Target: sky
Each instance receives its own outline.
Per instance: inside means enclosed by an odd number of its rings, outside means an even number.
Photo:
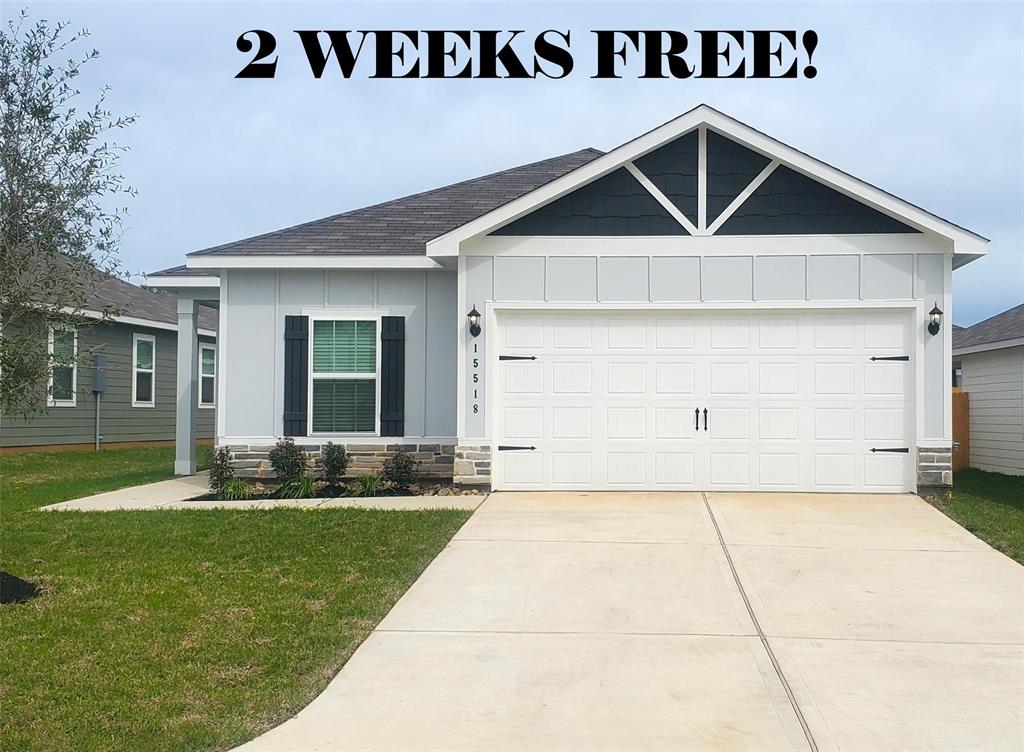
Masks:
[[[130,148],[119,167],[139,195],[131,200],[120,254],[131,271],[148,272],[181,263],[188,252],[590,146],[608,150],[704,102],[801,150],[990,239],[989,254],[954,273],[954,322],[968,326],[1024,300],[1024,3],[571,3],[176,3],[2,2],[4,21],[26,6],[31,17],[66,21],[91,33],[87,44],[102,54],[79,79],[84,104],[106,84],[113,112],[138,114],[138,122],[116,139]],[[528,38],[548,29],[570,32],[576,69],[563,80],[370,79],[365,68],[346,81],[331,67],[319,81],[311,74],[294,29],[446,29],[524,29]],[[814,79],[637,79],[635,67],[617,80],[593,80],[594,29],[813,29],[818,35]],[[234,76],[252,58],[234,46],[239,34],[258,27],[276,34],[278,67],[275,79],[243,80]]]

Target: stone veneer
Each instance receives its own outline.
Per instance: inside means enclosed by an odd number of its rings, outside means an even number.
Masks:
[[[453,482],[458,485],[490,486],[491,480],[491,447],[486,445],[456,445],[455,450],[455,456]]]
[[[346,477],[354,478],[369,472],[380,471],[386,458],[397,451],[405,451],[421,462],[416,473],[422,478],[451,479],[455,462],[455,446],[450,444],[347,444],[337,443],[344,446],[351,459]],[[269,453],[273,445],[227,445],[231,455],[231,464],[238,478],[274,480],[274,473],[269,461]],[[299,445],[307,454],[312,468],[317,471],[321,447],[317,445]]]
[[[953,482],[952,463],[952,447],[918,447],[917,454],[917,486],[922,487],[951,487]]]

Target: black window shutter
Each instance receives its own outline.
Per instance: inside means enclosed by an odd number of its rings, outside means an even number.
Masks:
[[[381,322],[381,383],[380,430],[382,436],[404,436],[405,345],[405,317],[384,316]]]
[[[309,318],[305,316],[290,316],[285,316],[284,369],[284,399],[283,430],[284,436],[307,436],[308,427],[308,362]]]

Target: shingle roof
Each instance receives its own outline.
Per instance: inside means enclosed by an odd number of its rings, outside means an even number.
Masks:
[[[424,255],[426,242],[491,211],[601,156],[603,152],[589,148],[371,206],[346,212],[265,234],[193,252],[189,256],[204,255]]]
[[[212,276],[210,270],[202,269],[193,269],[183,265],[180,265],[150,273],[146,276]]]
[[[975,346],[1002,341],[1024,338],[1024,303],[962,330],[953,332],[953,349]]]

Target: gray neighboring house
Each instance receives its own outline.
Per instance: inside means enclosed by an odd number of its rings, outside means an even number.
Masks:
[[[415,451],[429,473],[503,490],[583,489],[903,492],[951,482],[951,328],[952,270],[985,254],[988,240],[812,157],[704,104],[605,153],[591,148],[188,254],[185,266],[150,274],[148,284],[177,293],[183,323],[201,302],[220,305],[217,444],[229,447],[240,472],[257,477],[268,475],[267,450],[281,436],[291,436],[314,456],[327,440],[350,447],[356,472],[375,467],[399,446]],[[194,469],[193,435],[186,415],[178,423],[177,473]],[[179,400],[191,405],[196,382],[179,378]]]
[[[1024,303],[973,325],[953,333],[953,366],[959,374],[961,388],[970,395],[970,467],[1014,475],[1024,475]]]
[[[81,327],[76,331],[50,331],[47,345],[55,360],[66,359],[66,365],[55,365],[48,383],[39,387],[47,390],[46,411],[27,420],[0,416],[0,445],[3,449],[41,447],[82,448],[95,446],[97,397],[93,394],[95,354],[107,356],[106,390],[100,398],[99,430],[102,446],[174,441],[177,398],[176,382],[178,326],[177,301],[174,295],[149,290],[113,277],[103,277],[92,294],[96,309],[85,313],[99,317],[98,311],[113,306],[119,313],[111,319]],[[197,324],[197,372],[202,374],[196,393],[196,435],[200,440],[214,437],[216,402],[216,310],[200,307]]]

